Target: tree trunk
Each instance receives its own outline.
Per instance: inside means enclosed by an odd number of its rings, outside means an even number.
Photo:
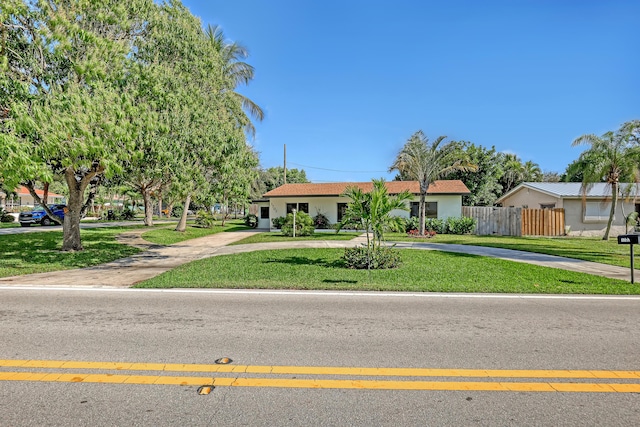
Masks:
[[[175,231],[184,232],[186,229],[187,214],[190,203],[191,197],[190,193],[186,198],[184,208],[179,222],[175,230]]]
[[[83,250],[80,233],[80,225],[81,213],[83,205],[84,190],[90,181],[92,175],[86,175],[80,180],[76,179],[75,171],[71,168],[67,168],[65,172],[65,179],[67,183],[69,191],[69,199],[67,205],[67,209],[65,213],[63,227],[63,242],[62,251],[79,251]]]
[[[153,209],[151,197],[151,192],[149,187],[143,187],[141,192],[143,199],[145,214],[144,222],[145,226],[153,226]]]
[[[163,207],[163,203],[162,194],[163,193],[159,192],[157,197],[158,201],[158,217],[161,218],[163,217],[163,211],[162,213]]]
[[[612,204],[606,230],[604,235],[603,240],[609,240],[609,236],[614,216],[618,198],[618,182],[613,182],[611,188],[612,186]]]
[[[426,206],[426,192],[421,192],[420,196],[419,209],[419,213],[420,231],[420,235],[423,236],[425,235],[425,224],[426,220],[425,216]]]

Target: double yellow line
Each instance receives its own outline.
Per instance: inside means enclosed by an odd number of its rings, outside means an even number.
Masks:
[[[591,392],[640,393],[640,371],[582,370],[503,370],[340,367],[283,366],[139,363],[114,362],[28,360],[0,360],[0,381],[70,382],[199,386],[302,388],[337,389],[500,391],[537,392]],[[166,373],[194,373],[223,374],[225,376],[186,376]],[[109,373],[68,373],[70,370],[113,371]],[[436,378],[459,378],[467,381],[432,381]],[[164,372],[162,375],[139,375],[144,371]],[[346,379],[326,379],[326,377],[350,377]],[[482,378],[486,381],[469,381],[470,378]],[[356,379],[360,377],[371,377],[376,379]],[[261,375],[247,378],[247,374]],[[417,380],[428,377],[431,381]],[[517,379],[529,379],[523,383]],[[300,375],[310,378],[295,378]]]

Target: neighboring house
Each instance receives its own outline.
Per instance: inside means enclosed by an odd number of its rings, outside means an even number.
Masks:
[[[341,220],[350,199],[342,195],[348,187],[358,187],[365,192],[371,191],[373,187],[372,182],[343,182],[341,183],[317,183],[285,184],[264,194],[263,199],[254,202],[258,207],[259,228],[268,229],[274,228],[270,220],[277,217],[285,216],[294,209],[307,213],[313,217],[320,213],[326,216],[331,223],[335,224]],[[429,187],[426,200],[427,204],[426,217],[437,218],[460,217],[462,208],[462,195],[471,193],[461,180],[441,180],[433,182]],[[390,195],[394,195],[406,190],[414,194],[414,200],[410,204],[410,211],[399,210],[392,213],[395,215],[405,217],[418,216],[420,192],[418,181],[391,181],[385,183]]]
[[[0,191],[0,207],[2,207],[8,211],[19,211],[23,208],[31,208],[35,206],[35,202],[29,191],[26,187],[22,186],[15,190],[16,195],[11,194],[8,196],[3,192]],[[61,204],[65,203],[65,196],[50,192],[48,194],[48,204]],[[42,198],[44,194],[43,190],[37,189],[35,191],[38,196]]]
[[[534,209],[540,209],[563,208],[565,212],[565,226],[570,227],[570,233],[574,235],[595,235],[604,233],[609,217],[612,200],[611,185],[604,183],[594,183],[587,187],[587,192],[583,194],[581,183],[524,182],[495,201],[505,207],[520,207]],[[640,212],[640,200],[635,200],[639,190],[635,184],[621,184],[619,186],[620,192],[616,212],[612,226],[612,236],[626,232],[625,219],[631,212]]]

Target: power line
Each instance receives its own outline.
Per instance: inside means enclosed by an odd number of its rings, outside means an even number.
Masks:
[[[292,162],[289,162],[289,164],[300,166],[305,168],[312,169],[328,171],[336,172],[353,173],[388,173],[388,171],[382,171],[378,170],[372,171],[352,171],[340,170],[324,168],[310,166],[296,163]]]

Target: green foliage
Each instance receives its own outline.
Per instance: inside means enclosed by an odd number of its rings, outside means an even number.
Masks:
[[[313,219],[307,214],[303,212],[297,212],[295,216],[295,236],[308,236],[313,234],[314,230]],[[294,215],[291,213],[286,216],[284,223],[281,228],[282,234],[286,236],[293,236],[294,224]]]
[[[287,219],[283,216],[279,216],[281,217],[276,217],[272,219],[272,223],[274,228],[278,229],[282,229],[282,227],[284,224],[286,220]]]
[[[215,223],[215,218],[213,214],[208,210],[203,209],[197,211],[196,217],[195,221],[198,226],[205,228],[212,228]]]
[[[365,245],[351,248],[345,248],[343,259],[346,267],[353,269],[390,269],[399,267],[401,264],[401,258],[399,250],[391,247],[379,246],[373,250],[369,250]]]
[[[134,211],[128,208],[125,208],[120,215],[120,218],[123,220],[132,220],[135,218],[135,214]]]
[[[463,205],[468,206],[493,206],[495,202],[503,193],[503,189],[500,180],[504,172],[501,165],[504,155],[496,151],[495,147],[487,148],[476,145],[468,141],[461,141],[452,143],[456,146],[457,157],[461,159],[466,159],[477,166],[477,171],[467,170],[454,171],[447,175],[447,179],[458,179],[462,181],[470,191],[470,194],[463,195]]]
[[[0,208],[0,222],[6,223],[10,223],[15,221],[15,218],[11,215],[6,212],[5,212],[3,208]]]
[[[414,230],[418,230],[420,229],[420,225],[419,218],[417,217],[411,217],[409,218],[405,218],[404,221],[404,231],[407,232]]]
[[[320,212],[318,212],[316,216],[313,217],[314,227],[317,229],[329,229],[333,226],[332,225],[329,220],[325,215]]]
[[[467,156],[462,154],[455,143],[450,143],[440,146],[446,136],[441,136],[431,143],[423,131],[416,131],[407,141],[396,157],[390,169],[399,171],[402,180],[417,180],[420,185],[420,206],[419,210],[420,226],[420,234],[424,235],[425,230],[424,225],[426,210],[426,197],[428,189],[431,183],[456,171],[477,171],[477,166],[471,162]]]
[[[254,214],[249,214],[245,216],[243,220],[245,225],[252,228],[257,228],[258,224],[258,217]]]
[[[474,231],[476,223],[475,219],[468,217],[458,217],[460,218],[449,217],[446,221],[446,233],[460,235],[464,234],[468,234]]]
[[[582,190],[585,194],[592,183],[603,180],[611,185],[612,200],[610,214],[603,240],[608,240],[615,213],[619,191],[619,184],[622,178],[631,182],[640,182],[640,173],[638,169],[638,159],[640,155],[638,144],[640,137],[640,121],[634,120],[624,124],[615,132],[607,132],[601,136],[590,134],[583,135],[575,139],[571,145],[586,145],[590,147],[582,153],[579,160],[575,165],[580,165],[582,174]]]
[[[439,234],[443,234],[447,231],[445,222],[441,219],[437,218],[427,218],[425,221],[425,230],[431,232],[435,232]]]

